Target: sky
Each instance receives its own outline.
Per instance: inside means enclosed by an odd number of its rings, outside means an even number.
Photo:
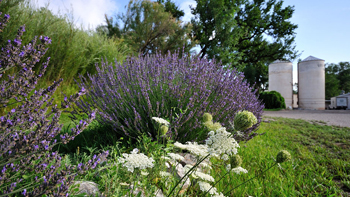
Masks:
[[[338,63],[342,61],[350,61],[350,0],[335,0],[331,2],[328,0],[284,0],[283,6],[294,6],[295,11],[290,21],[299,26],[296,30],[296,36],[295,40],[296,48],[301,54],[299,58],[303,60],[309,56],[313,56],[325,60],[325,63]],[[98,25],[104,23],[104,15],[113,16],[120,12],[125,12],[125,7],[129,1],[127,0],[36,0],[36,7],[43,7],[49,3],[49,7],[55,14],[59,11],[62,15],[68,11],[73,14],[74,20],[77,26],[82,26],[86,29],[90,28],[94,28]],[[181,20],[189,22],[192,16],[189,6],[196,6],[195,0],[173,0],[177,6],[185,12],[185,16]],[[294,81],[296,80],[297,58],[293,63],[294,77]]]

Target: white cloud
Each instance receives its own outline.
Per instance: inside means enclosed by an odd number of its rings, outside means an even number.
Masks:
[[[45,7],[49,2],[49,9],[53,11],[56,15],[59,11],[60,14],[66,14],[72,11],[75,24],[79,27],[83,25],[84,29],[92,28],[93,29],[99,25],[104,23],[105,19],[104,20],[104,15],[113,16],[118,12],[120,6],[115,1],[111,0],[37,0],[36,7]]]
[[[181,19],[186,22],[190,22],[190,21],[193,16],[191,13],[190,5],[192,7],[196,7],[197,3],[193,0],[187,0],[189,1],[185,1],[180,4],[180,10],[183,10],[185,14],[183,18]]]

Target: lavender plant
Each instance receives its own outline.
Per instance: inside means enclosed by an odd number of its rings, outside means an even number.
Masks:
[[[102,61],[101,67],[96,66],[98,73],[94,75],[89,75],[87,79],[81,76],[82,81],[79,86],[89,90],[85,98],[78,101],[75,113],[89,113],[93,108],[98,108],[100,116],[96,119],[102,124],[108,124],[113,126],[115,132],[119,135],[136,138],[144,132],[153,138],[157,137],[157,127],[152,124],[151,117],[164,117],[172,122],[167,134],[174,139],[182,142],[205,139],[207,133],[200,133],[203,127],[200,118],[206,111],[210,111],[215,118],[226,127],[238,111],[248,110],[257,117],[258,122],[250,128],[243,131],[243,137],[236,136],[238,140],[248,140],[256,135],[255,131],[260,124],[263,106],[255,95],[255,91],[246,81],[243,75],[235,70],[226,70],[217,62],[198,58],[185,54],[181,57],[176,53],[163,56],[159,54],[142,57],[131,57],[122,63],[116,62],[114,66],[106,61]]]
[[[34,90],[37,83],[38,79],[42,77],[49,62],[49,58],[43,64],[39,72],[35,74],[32,69],[37,64],[47,51],[47,45],[51,43],[51,39],[45,36],[35,37],[32,42],[22,47],[22,42],[21,37],[25,31],[25,26],[20,26],[16,37],[13,41],[9,40],[7,45],[1,49],[0,58],[0,79],[7,70],[15,66],[21,67],[20,71],[11,76],[9,75],[7,80],[3,80],[0,84],[0,104],[2,107],[18,105],[5,115],[0,117],[0,196],[10,196],[22,194],[24,196],[40,196],[44,194],[48,196],[64,196],[68,195],[69,188],[76,174],[94,168],[99,163],[104,160],[109,152],[104,152],[95,157],[87,163],[76,166],[61,166],[61,158],[58,152],[53,152],[52,149],[57,143],[66,143],[80,133],[95,117],[96,111],[93,110],[88,119],[82,120],[72,129],[70,134],[59,134],[62,127],[58,122],[60,115],[63,109],[69,108],[71,104],[86,92],[84,89],[64,100],[60,108],[52,104],[53,100],[51,97],[62,80],[55,82],[46,89]],[[5,26],[10,16],[5,14],[0,23],[1,31]],[[54,137],[60,136],[59,142]]]

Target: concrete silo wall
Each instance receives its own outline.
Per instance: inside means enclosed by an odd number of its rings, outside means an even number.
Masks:
[[[293,66],[291,62],[287,61],[280,61],[278,60],[269,65],[269,91],[273,90],[279,92],[284,97],[286,105],[286,107],[292,106],[293,88]]]
[[[311,56],[298,64],[298,79],[299,107],[303,109],[308,109],[325,110],[325,71],[324,60],[318,59]]]

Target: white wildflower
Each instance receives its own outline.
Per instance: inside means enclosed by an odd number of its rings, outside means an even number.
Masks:
[[[142,170],[141,173],[141,175],[146,176],[149,174],[147,171]]]
[[[212,176],[204,173],[202,172],[196,171],[191,174],[205,181],[214,182],[215,180]]]
[[[229,164],[226,166],[226,170],[229,171],[231,170],[231,164]]]
[[[185,145],[179,142],[175,142],[174,145],[176,147],[182,149],[186,149],[187,147],[187,145]]]
[[[167,126],[169,126],[170,123],[166,120],[158,117],[152,117],[152,119],[161,124],[163,124]]]
[[[235,167],[237,168],[233,168],[232,171],[236,173],[236,174],[247,173],[249,172],[245,169],[241,167]]]
[[[212,189],[212,186],[208,183],[203,181],[199,181],[198,184],[200,188],[201,191],[206,192],[209,190],[209,192],[208,193],[212,195],[213,195],[217,194],[217,190],[214,186]]]
[[[225,197],[221,192],[219,193],[215,194],[211,197]]]
[[[211,169],[213,168],[206,162],[202,162],[198,165],[202,167],[204,168]]]
[[[229,156],[227,154],[223,154],[221,158],[221,159],[225,161],[229,160]]]
[[[172,175],[168,172],[164,171],[160,171],[159,174],[161,177],[171,177]]]
[[[170,160],[172,159],[166,156],[161,156],[162,159],[166,160]]]
[[[181,149],[185,149],[189,151],[193,154],[200,157],[204,157],[208,155],[208,147],[205,145],[201,145],[196,142],[187,142],[187,144],[182,144],[178,142],[176,142],[175,141],[174,146],[179,148]]]
[[[173,160],[178,160],[179,161],[184,160],[184,157],[178,154],[174,153],[167,153],[169,157],[170,156]]]
[[[169,168],[171,167],[169,163],[167,162],[165,162],[166,167]]]
[[[124,153],[121,155],[125,158],[119,158],[119,162],[123,164],[123,166],[127,168],[129,170],[127,171],[133,172],[135,168],[144,169],[149,168],[153,168],[154,166],[153,162],[154,162],[153,158],[148,158],[147,156],[142,153],[137,154],[138,150],[136,149],[135,151],[135,149],[129,154]]]
[[[229,132],[227,132],[225,127],[221,127],[214,132],[209,132],[209,137],[206,141],[206,145],[208,146],[208,152],[211,154],[215,154],[219,155],[226,154],[229,156],[234,155],[232,154],[237,154],[237,149],[239,145]]]
[[[134,148],[131,152],[131,154],[136,154],[140,151],[136,148]]]

